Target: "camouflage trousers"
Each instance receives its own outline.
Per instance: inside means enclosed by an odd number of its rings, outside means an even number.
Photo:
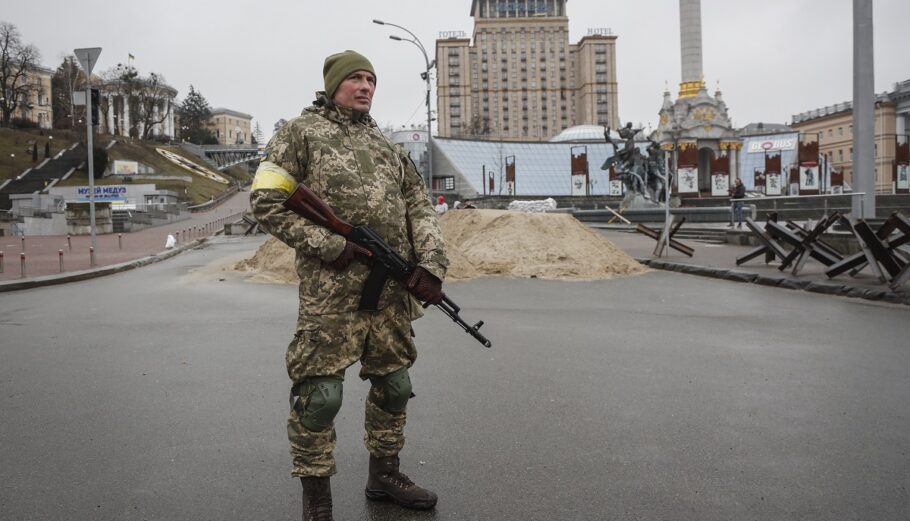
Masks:
[[[382,376],[412,365],[416,358],[416,350],[412,337],[411,316],[408,302],[396,303],[380,311],[358,311],[336,314],[300,317],[296,337],[291,341],[286,354],[286,363],[289,376],[294,383],[291,392],[291,408],[287,426],[293,465],[292,476],[329,476],[337,473],[333,452],[336,442],[334,424],[324,431],[310,431],[301,422],[293,405],[297,384],[311,377],[324,376],[344,378],[345,370],[357,361],[361,362],[360,378],[364,380]],[[398,455],[404,444],[404,428],[406,421],[406,411],[399,414],[388,413],[377,405],[383,401],[380,388],[373,386],[368,395],[365,407],[365,446],[371,454],[378,457]]]

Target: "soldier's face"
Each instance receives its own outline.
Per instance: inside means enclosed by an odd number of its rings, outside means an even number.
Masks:
[[[376,80],[372,73],[365,71],[355,71],[342,81],[334,95],[333,100],[337,105],[345,107],[352,108],[361,112],[369,112],[372,102],[372,98],[375,91]]]

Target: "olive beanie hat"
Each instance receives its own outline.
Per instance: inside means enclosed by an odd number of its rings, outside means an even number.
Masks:
[[[352,50],[347,50],[343,52],[331,55],[326,58],[323,71],[324,77],[325,91],[328,98],[332,99],[339,85],[352,73],[359,70],[364,70],[372,73],[375,79],[376,74],[372,65],[368,59],[362,55]]]

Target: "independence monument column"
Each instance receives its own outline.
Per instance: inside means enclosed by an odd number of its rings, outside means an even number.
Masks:
[[[702,42],[701,19],[700,0],[680,0],[680,22],[682,74],[679,97],[682,98],[695,96],[704,86],[702,51]]]

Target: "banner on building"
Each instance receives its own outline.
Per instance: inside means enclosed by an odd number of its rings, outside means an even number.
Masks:
[[[799,137],[798,160],[798,179],[794,180],[798,184],[800,193],[806,195],[814,195],[819,193],[820,189],[819,147],[818,136],[814,134],[801,134]]]
[[[838,170],[832,169],[831,172],[831,193],[837,194],[843,193],[843,184],[844,176],[842,172]]]
[[[573,146],[570,151],[571,155],[571,196],[583,196],[588,195],[588,169],[587,146]]]
[[[611,180],[609,183],[609,196],[624,196],[624,187],[622,182],[618,180]]]
[[[764,168],[755,168],[753,173],[754,179],[754,184],[755,190],[762,194],[766,193],[766,177]]]
[[[516,175],[515,156],[508,156],[505,158],[506,164],[506,181],[508,194],[511,196],[516,194]]]
[[[818,165],[809,165],[805,164],[799,166],[799,187],[801,192],[808,191],[817,191],[819,187],[819,170]]]
[[[769,196],[778,196],[782,194],[781,183],[781,179],[780,175],[775,173],[776,174],[769,175],[765,177],[765,194]]]
[[[730,195],[729,158],[725,154],[711,159],[711,195],[716,196],[725,197]]]
[[[765,166],[762,173],[762,192],[768,195],[772,195],[767,192],[767,184],[768,177],[775,176],[779,181],[781,174],[781,161],[782,159],[781,154],[778,150],[777,152],[770,152],[765,154]],[[757,181],[755,186],[758,186]]]
[[[620,196],[624,195],[624,186],[622,182],[618,177],[618,175],[615,170],[615,166],[611,165],[608,171],[608,176],[609,196]]]
[[[712,174],[712,196],[728,196],[730,188],[729,177],[727,174]]]
[[[900,135],[895,138],[896,144],[894,175],[896,192],[900,193],[906,193],[910,192],[910,136],[904,135]]]
[[[910,164],[905,163],[903,164],[899,164],[896,166],[897,172],[897,179],[896,186],[898,190],[906,191],[910,190],[910,168]]]
[[[678,172],[679,176],[677,189],[679,193],[698,193],[698,173],[697,168],[687,167],[679,167]]]

